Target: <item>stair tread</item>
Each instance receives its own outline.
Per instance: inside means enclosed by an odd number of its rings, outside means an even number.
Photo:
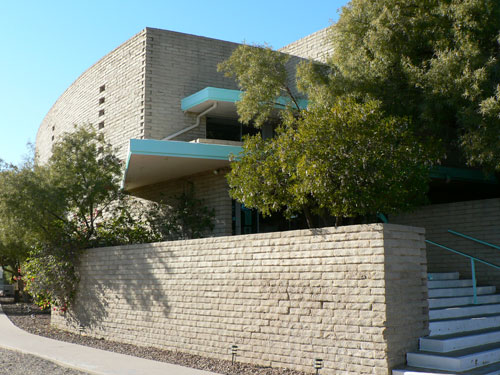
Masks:
[[[489,314],[481,314],[466,316],[461,317],[457,317],[441,319],[437,319],[429,320],[430,323],[444,322],[449,321],[447,322],[452,322],[456,321],[465,320],[477,319],[481,318],[496,317],[496,316],[500,317],[500,313],[491,313]]]
[[[423,339],[442,340],[452,339],[457,338],[461,338],[461,337],[465,338],[483,334],[498,332],[500,333],[500,326],[495,328],[481,329],[479,330],[454,333],[442,335],[428,336],[422,337]]]
[[[471,348],[463,349],[442,353],[426,351],[422,351],[412,352],[412,354],[421,355],[426,355],[447,358],[453,358],[457,359],[491,351],[500,350],[500,343],[495,343],[485,345],[477,346]]]
[[[500,303],[484,303],[478,304],[480,303],[476,304],[464,305],[460,306],[444,307],[430,308],[429,311],[437,311],[455,309],[459,309],[471,307],[490,306],[496,306],[496,305],[500,306]]]
[[[486,375],[490,374],[495,373],[495,374],[500,373],[500,362],[495,363],[480,367],[475,369],[467,370],[462,372],[452,371],[438,370],[432,369],[407,366],[394,369],[395,371],[399,370],[406,371],[410,371],[415,373],[430,374],[452,374],[461,375],[459,374],[468,375]]]

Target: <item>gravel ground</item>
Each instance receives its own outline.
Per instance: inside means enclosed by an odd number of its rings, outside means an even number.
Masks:
[[[185,366],[227,375],[306,375],[305,373],[291,370],[253,366],[236,362],[233,366],[230,361],[213,359],[194,355],[148,347],[142,347],[78,335],[55,329],[50,326],[50,311],[42,311],[36,306],[23,303],[14,304],[12,300],[0,298],[3,310],[15,325],[31,333],[59,340],[138,357]],[[62,372],[61,374],[82,374],[84,373]],[[22,375],[37,373],[26,371]],[[43,374],[51,372],[39,372]],[[0,375],[5,373],[0,371]]]
[[[0,375],[45,375],[49,374],[54,375],[87,375],[90,373],[75,370],[64,367],[38,357],[0,348]]]

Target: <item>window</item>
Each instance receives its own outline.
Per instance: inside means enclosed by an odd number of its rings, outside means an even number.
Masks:
[[[206,137],[209,139],[215,139],[235,141],[241,141],[244,135],[253,135],[257,134],[261,131],[251,126],[244,125],[233,119],[223,118],[207,118],[206,125]]]

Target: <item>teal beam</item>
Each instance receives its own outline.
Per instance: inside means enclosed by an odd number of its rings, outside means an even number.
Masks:
[[[188,111],[192,108],[202,103],[209,101],[236,103],[241,99],[243,92],[239,90],[235,90],[211,87],[207,87],[191,95],[186,97],[181,100],[181,109],[184,111]],[[279,97],[276,101],[275,108],[282,108],[291,103],[290,99],[286,97]],[[307,99],[299,99],[298,102],[299,107],[303,109],[307,107],[308,103]]]
[[[434,166],[436,167],[431,168],[430,177],[435,179],[450,180],[462,181],[471,182],[479,182],[493,184],[498,184],[498,179],[492,174],[486,174],[481,170],[466,168],[459,168],[439,166]]]

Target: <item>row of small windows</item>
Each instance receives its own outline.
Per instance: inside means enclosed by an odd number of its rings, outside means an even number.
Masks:
[[[105,97],[103,96],[101,96],[98,101],[98,105],[103,105],[105,102]],[[99,92],[100,94],[105,92],[106,88],[106,85],[101,85],[99,88]],[[100,121],[98,124],[98,129],[101,130],[103,129],[105,125],[104,121]],[[104,116],[105,112],[105,110],[104,109],[100,109],[98,112],[98,117],[100,117]]]

